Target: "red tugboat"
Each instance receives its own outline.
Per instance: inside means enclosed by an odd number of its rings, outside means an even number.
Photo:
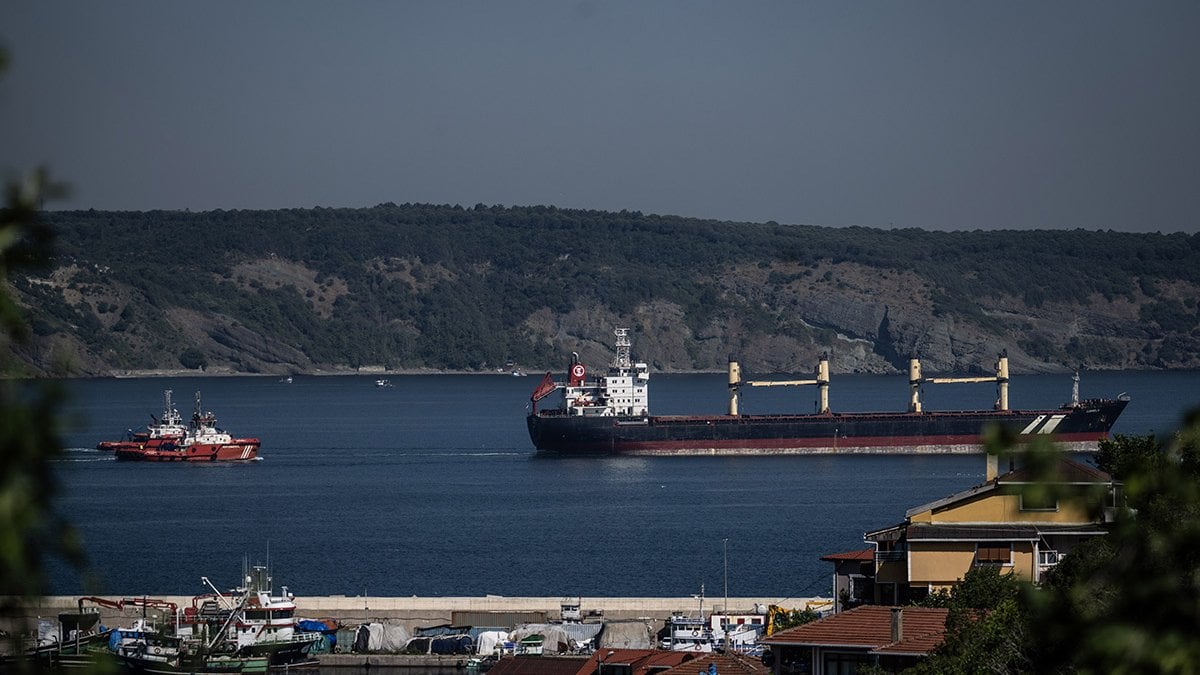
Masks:
[[[187,428],[179,411],[172,405],[172,390],[164,390],[164,406],[161,419],[156,419],[151,415],[155,422],[147,426],[145,431],[134,432],[130,431],[125,439],[117,441],[102,441],[97,444],[97,450],[106,451],[115,451],[119,449],[135,449],[140,446],[155,445],[168,440],[176,443],[186,434]]]
[[[260,442],[258,438],[235,438],[216,427],[217,419],[211,412],[202,412],[200,393],[196,392],[195,409],[191,421],[182,437],[171,439],[150,439],[143,443],[123,444],[115,449],[115,459],[128,461],[248,461],[257,459]]]

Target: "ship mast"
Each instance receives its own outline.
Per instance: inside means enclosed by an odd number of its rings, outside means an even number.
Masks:
[[[616,357],[612,366],[623,374],[627,373],[632,368],[631,355],[631,343],[628,334],[628,328],[616,328],[614,332],[616,336]]]

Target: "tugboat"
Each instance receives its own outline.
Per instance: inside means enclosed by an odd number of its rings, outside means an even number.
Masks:
[[[150,439],[143,443],[124,444],[115,449],[115,459],[125,461],[245,461],[257,459],[260,442],[258,438],[235,438],[216,427],[217,419],[212,412],[202,412],[200,393],[195,394],[195,408],[191,421],[182,437]]]
[[[164,407],[161,419],[156,419],[151,415],[155,422],[147,426],[145,431],[129,431],[125,439],[114,441],[102,441],[97,444],[97,450],[106,451],[115,451],[119,449],[128,449],[148,445],[156,445],[164,441],[178,441],[186,434],[187,428],[180,413],[172,403],[172,390],[164,390]]]
[[[988,425],[1000,425],[1026,440],[1043,435],[1070,452],[1095,452],[1129,402],[1129,398],[1079,400],[1077,373],[1071,401],[1057,409],[1011,410],[1008,404],[1009,371],[1007,353],[998,357],[995,376],[923,378],[919,360],[909,360],[910,394],[908,412],[841,413],[830,410],[828,392],[830,383],[828,357],[822,357],[812,379],[784,381],[745,381],[737,361],[729,361],[729,407],[727,415],[649,415],[647,364],[631,362],[628,329],[617,328],[616,359],[606,376],[591,378],[577,354],[573,355],[565,381],[557,381],[548,372],[532,394],[527,426],[533,445],[540,451],[565,454],[714,455],[805,454],[950,454],[983,452],[983,432]],[[819,390],[814,414],[743,414],[739,412],[740,391],[743,387],[816,385]],[[996,382],[997,400],[993,410],[959,411],[922,411],[920,388],[926,384]],[[556,391],[562,398],[557,408],[539,410],[537,403]]]

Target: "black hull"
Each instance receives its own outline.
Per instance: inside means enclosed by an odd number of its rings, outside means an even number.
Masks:
[[[727,455],[860,453],[867,454],[949,454],[982,452],[982,436],[988,426],[996,424],[1024,436],[1046,435],[1071,451],[1095,452],[1097,441],[1106,437],[1128,400],[1086,401],[1076,407],[1045,410],[902,413],[835,413],[815,415],[667,416],[626,417],[565,415],[557,410],[537,412],[526,417],[531,440],[539,451],[562,453]]]

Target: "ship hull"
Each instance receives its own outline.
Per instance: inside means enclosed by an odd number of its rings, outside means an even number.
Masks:
[[[139,447],[116,448],[114,455],[120,461],[191,462],[213,462],[248,461],[256,459],[260,445],[259,439],[234,439],[228,443],[196,443],[186,446],[176,446],[172,444],[149,444]]]
[[[1046,436],[1070,451],[1094,452],[1126,405],[1124,400],[1085,401],[1081,406],[1047,410],[902,413],[837,413],[814,415],[773,415],[651,416],[637,417],[564,415],[554,410],[530,414],[526,420],[532,442],[539,451],[565,453],[679,455],[862,454],[963,454],[983,452],[982,438],[989,425],[998,425],[1024,437]]]

